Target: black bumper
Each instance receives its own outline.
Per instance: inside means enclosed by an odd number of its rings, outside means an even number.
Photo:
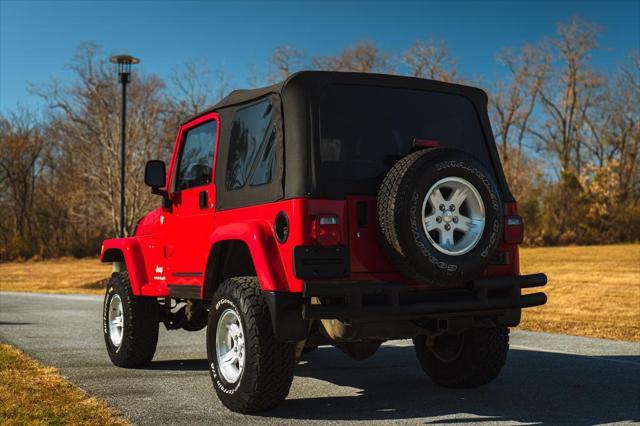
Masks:
[[[412,290],[403,283],[384,282],[305,282],[303,291],[304,303],[302,307],[302,316],[304,320],[321,319],[338,319],[342,320],[369,319],[413,318],[435,316],[455,316],[477,314],[486,314],[513,309],[518,309],[542,305],[547,301],[546,294],[539,292],[525,295],[521,295],[521,288],[543,287],[547,281],[545,273],[528,275],[481,278],[470,283],[467,288],[454,290],[424,291]],[[311,304],[312,297],[320,299],[322,304]]]

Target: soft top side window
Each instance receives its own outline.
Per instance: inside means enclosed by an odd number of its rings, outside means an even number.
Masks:
[[[248,182],[250,186],[264,185],[271,182],[275,169],[275,145],[276,129],[273,119],[271,99],[267,99],[238,110],[234,116],[231,126],[225,185],[227,190],[235,190],[243,188]]]
[[[182,144],[176,171],[175,191],[179,191],[212,183],[212,177],[214,154],[217,129],[217,125],[216,121],[209,121],[187,131]]]

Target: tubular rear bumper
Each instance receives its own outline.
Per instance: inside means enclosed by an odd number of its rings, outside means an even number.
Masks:
[[[342,320],[361,319],[411,318],[437,316],[458,316],[499,312],[512,309],[518,309],[542,305],[548,300],[543,292],[521,295],[521,288],[541,287],[547,284],[547,278],[544,273],[528,275],[489,277],[475,280],[465,289],[434,291],[420,291],[412,290],[403,283],[355,282],[304,282],[303,296],[307,301],[317,298],[323,301],[321,305],[305,302],[302,307],[302,315],[305,320],[318,319],[338,319]]]

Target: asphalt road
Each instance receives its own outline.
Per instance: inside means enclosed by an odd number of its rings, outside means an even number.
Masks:
[[[120,411],[125,418],[140,424],[267,423],[328,422],[475,423],[560,423],[587,424],[640,421],[640,344],[520,331],[512,332],[508,362],[500,377],[491,384],[475,390],[452,390],[440,388],[431,383],[419,368],[409,341],[402,341],[384,345],[374,357],[364,362],[352,361],[334,348],[324,347],[307,356],[298,366],[289,398],[279,407],[262,415],[242,416],[229,412],[217,400],[207,371],[204,332],[167,331],[162,327],[157,353],[150,366],[139,369],[121,369],[111,365],[105,350],[101,332],[101,297],[88,296],[6,293],[0,293],[0,341],[17,346],[36,359],[59,368],[63,375],[80,388],[105,400]]]

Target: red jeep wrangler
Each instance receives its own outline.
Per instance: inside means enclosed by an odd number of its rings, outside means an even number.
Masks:
[[[489,123],[486,93],[476,88],[421,79],[385,75],[327,72],[300,72],[281,83],[261,89],[235,91],[214,106],[181,124],[167,178],[163,161],[148,162],[144,181],[163,199],[162,206],[141,219],[133,237],[105,240],[100,260],[116,263],[104,300],[103,329],[109,357],[117,366],[132,367],[150,363],[155,353],[160,321],[169,329],[200,330],[206,326],[208,360],[214,387],[222,403],[235,412],[252,412],[267,409],[281,402],[289,392],[297,360],[303,352],[324,344],[332,344],[354,359],[364,359],[374,354],[382,342],[393,339],[413,339],[418,360],[428,376],[438,384],[451,387],[475,387],[495,379],[506,361],[509,327],[519,324],[521,309],[546,303],[545,293],[521,294],[521,289],[546,285],[545,274],[519,275],[518,244],[522,242],[523,226],[503,173]]]

